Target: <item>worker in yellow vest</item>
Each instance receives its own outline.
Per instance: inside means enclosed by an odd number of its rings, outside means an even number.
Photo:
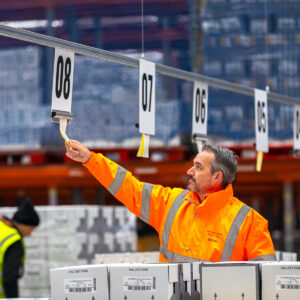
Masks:
[[[126,170],[101,154],[94,153],[77,141],[72,140],[67,147],[66,155],[72,159],[82,163],[99,182],[133,213],[151,226],[158,232],[160,241],[160,262],[223,261],[251,261],[255,260],[268,261],[276,260],[273,244],[268,228],[268,222],[257,212],[233,196],[232,183],[236,177],[237,163],[234,153],[228,149],[215,145],[205,144],[194,160],[193,166],[186,172],[189,177],[187,189],[164,187],[160,185],[141,182]]]
[[[25,249],[23,237],[30,236],[32,232],[39,224],[39,217],[30,200],[26,198],[15,213],[12,219],[10,219],[4,216],[0,218],[0,298],[18,298],[18,279],[23,275],[24,271]]]

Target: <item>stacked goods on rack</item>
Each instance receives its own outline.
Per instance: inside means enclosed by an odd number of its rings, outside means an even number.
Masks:
[[[264,90],[267,84],[272,92],[294,97],[300,94],[300,51],[298,35],[300,25],[297,13],[300,7],[300,1],[257,1],[212,0],[208,2],[205,8],[201,24],[202,28],[203,62],[203,74],[215,77]],[[254,140],[254,109],[253,98],[217,90],[210,88],[210,97],[212,106],[209,111],[209,134],[226,137],[237,141]],[[268,107],[269,121],[269,134],[271,139],[292,139],[292,129],[293,107],[270,102]],[[233,110],[231,115],[227,113],[232,107],[240,112],[236,115]],[[220,132],[220,128],[226,128],[225,132]]]
[[[45,105],[42,105],[43,93],[41,86],[42,71],[41,66],[41,52],[39,47],[30,47],[6,49],[0,51],[0,63],[2,67],[0,73],[0,97],[1,101],[0,122],[0,134],[1,148],[7,148],[12,149],[19,148],[23,149],[26,148],[33,149],[41,146],[41,128],[43,128],[48,120],[49,110]]]
[[[93,147],[103,148],[116,147],[139,147],[140,135],[137,127],[138,119],[138,70],[132,68],[85,56],[76,55],[74,70],[73,97],[72,113],[75,117],[67,131],[70,137],[84,142]],[[42,59],[42,49],[37,46],[15,48],[0,51],[0,61],[2,68],[0,72],[0,95],[2,106],[0,113],[0,143],[2,149],[34,149],[52,145],[62,144],[57,125],[50,122],[50,103],[46,103],[52,95],[45,95],[48,88],[42,82],[44,66]],[[156,113],[156,135],[151,144],[160,146],[178,144],[178,137],[180,133],[180,101],[176,99],[167,99],[163,84],[162,76],[157,75],[156,90],[157,104]],[[148,59],[156,63],[163,63],[163,53],[153,51],[145,54]],[[137,59],[138,54],[130,54]]]

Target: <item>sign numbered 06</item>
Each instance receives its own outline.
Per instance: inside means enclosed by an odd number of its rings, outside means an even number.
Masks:
[[[52,96],[52,105],[51,110],[56,110],[71,113],[72,95],[73,80],[74,62],[74,52],[64,50],[59,48],[55,48],[54,69],[53,75]]]
[[[193,101],[193,111],[192,132],[193,136],[196,135],[206,136],[207,134],[207,128],[208,100],[208,86],[207,84],[196,81],[194,82]]]
[[[141,59],[139,62],[139,132],[150,135],[155,135],[155,64]]]
[[[267,92],[262,90],[255,89],[255,122],[256,144],[256,149],[257,151],[261,151],[267,153],[269,149],[268,138],[268,113],[267,96]]]

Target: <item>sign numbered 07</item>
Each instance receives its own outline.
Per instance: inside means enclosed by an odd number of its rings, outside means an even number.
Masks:
[[[208,86],[207,84],[196,81],[194,82],[193,101],[193,112],[192,129],[192,133],[194,137],[196,135],[201,136],[206,136],[207,134],[207,127],[208,99]]]
[[[73,80],[74,62],[74,52],[63,50],[65,49],[55,48],[54,69],[53,75],[52,96],[52,103],[51,110],[64,112],[71,113],[72,95]]]
[[[256,89],[255,90],[255,122],[256,144],[256,149],[257,151],[261,151],[267,153],[269,149],[268,138],[268,113],[267,96],[267,92],[262,90]]]
[[[140,58],[139,65],[139,132],[150,135],[155,135],[155,64],[151,62],[146,61]]]

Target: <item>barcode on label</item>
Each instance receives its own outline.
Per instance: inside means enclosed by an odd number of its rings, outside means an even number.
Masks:
[[[89,293],[96,292],[96,278],[75,278],[71,279],[64,279],[64,290],[65,294],[70,293]]]
[[[152,288],[153,287],[147,286],[128,286],[128,290],[151,290]]]
[[[155,291],[156,289],[156,277],[136,276],[124,276],[123,279],[123,291]]]
[[[91,288],[69,288],[69,292],[73,292],[77,293],[84,292],[91,292],[94,290]]]
[[[276,275],[276,289],[279,290],[299,290],[300,288],[300,275]]]
[[[300,289],[300,285],[281,285],[281,288],[284,289]]]

